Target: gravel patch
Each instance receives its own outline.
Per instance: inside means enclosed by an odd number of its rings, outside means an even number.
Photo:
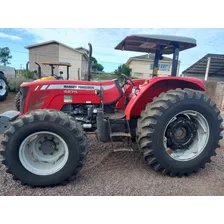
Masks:
[[[19,196],[34,195],[49,195],[53,196],[62,195],[76,195],[80,196],[107,195],[191,195],[224,195],[224,149],[218,150],[217,152],[217,156],[213,158],[211,163],[206,165],[206,168],[202,170],[198,173],[194,174],[189,177],[173,178],[159,174],[146,165],[141,156],[138,152],[129,151],[125,152],[113,152],[108,145],[101,146],[95,139],[94,137],[89,137],[90,150],[86,164],[84,168],[76,179],[65,186],[59,186],[51,188],[32,188],[20,185],[19,181],[14,181],[10,174],[5,173],[5,167],[0,167],[0,195],[15,195]]]

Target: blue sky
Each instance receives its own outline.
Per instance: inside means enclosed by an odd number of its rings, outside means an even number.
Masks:
[[[181,66],[180,71],[182,71],[201,58],[208,53],[224,54],[224,29],[190,29],[186,28],[180,29],[156,28],[150,29],[142,28],[132,28],[96,29],[74,28],[68,29],[64,28],[60,29],[42,29],[38,28],[32,29],[17,29],[0,29],[0,47],[9,47],[12,54],[11,66],[18,68],[23,67],[25,68],[25,65],[28,60],[28,50],[23,47],[32,44],[50,40],[56,40],[73,47],[77,47],[82,46],[88,48],[88,42],[92,43],[93,49],[93,55],[104,67],[106,72],[114,71],[119,65],[126,62],[129,57],[143,54],[138,52],[117,51],[113,49],[125,36],[135,34],[163,34],[184,36],[189,37],[194,37],[197,41],[197,47],[180,53]]]

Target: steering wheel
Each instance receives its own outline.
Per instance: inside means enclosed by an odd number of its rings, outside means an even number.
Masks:
[[[62,80],[63,78],[63,77],[56,74],[54,76],[56,80]]]
[[[123,85],[120,87],[123,88],[126,84],[130,84],[129,85],[131,84],[126,81],[129,80],[130,81],[132,86],[136,86],[135,85],[132,80],[132,79],[127,76],[123,74],[120,75],[123,77],[124,77],[125,81]]]

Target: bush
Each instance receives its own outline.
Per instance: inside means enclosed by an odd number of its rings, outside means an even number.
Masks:
[[[8,79],[8,85],[9,91],[13,92],[17,92],[15,93],[19,92],[20,88],[20,85],[24,82],[30,82],[34,81],[33,79],[17,78],[16,79],[10,78],[12,79]]]
[[[26,76],[27,75],[27,79],[36,79],[37,78],[34,72],[35,71],[32,71],[28,70],[28,75],[27,73],[26,75],[26,70],[23,74],[25,78]]]
[[[28,70],[28,74],[26,74],[26,70],[24,69],[22,70],[17,70],[18,73],[21,74],[22,77],[26,78],[27,75],[27,79],[35,79],[38,77],[34,74],[36,73],[33,71]]]
[[[117,78],[117,76],[113,74],[109,74],[104,73],[100,74],[92,74],[92,80],[97,81],[102,81],[111,80]]]

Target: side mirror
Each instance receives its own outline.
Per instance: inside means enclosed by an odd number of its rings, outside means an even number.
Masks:
[[[159,60],[162,60],[164,58],[161,54],[159,57]]]
[[[98,95],[100,94],[100,90],[95,90],[95,94]]]

